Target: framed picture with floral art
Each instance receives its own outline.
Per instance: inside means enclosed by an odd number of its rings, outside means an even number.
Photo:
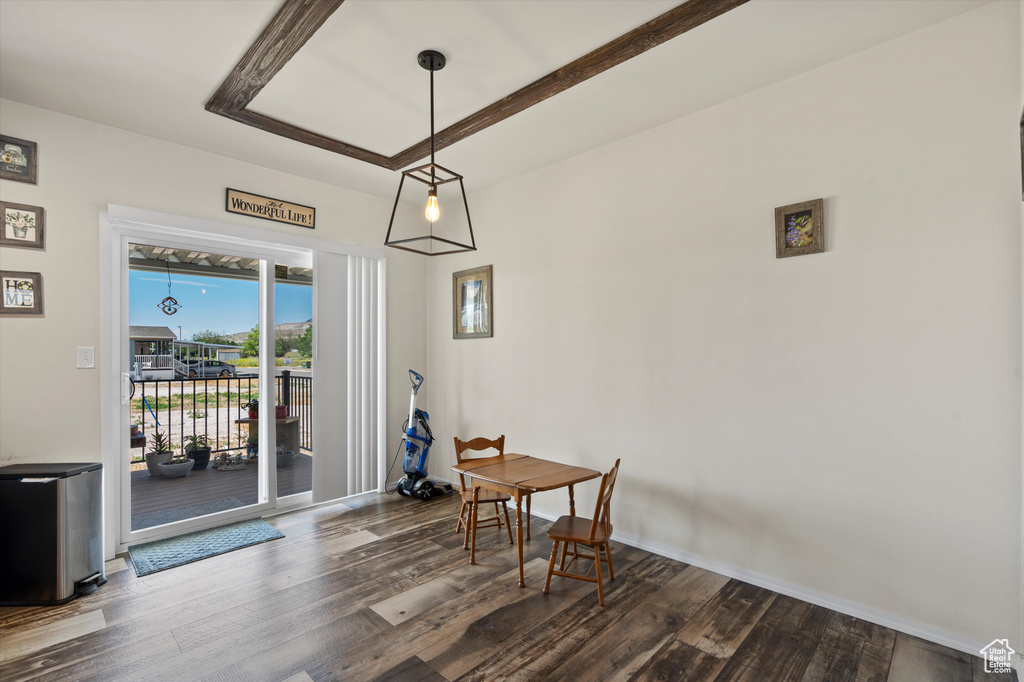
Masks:
[[[42,285],[42,278],[40,273],[30,272],[0,271],[0,315],[14,314],[33,315],[43,315]]]
[[[0,134],[0,178],[32,184],[36,184],[37,160],[37,145],[33,142]]]
[[[777,258],[824,252],[823,198],[775,208],[776,250]]]
[[[44,249],[43,231],[44,225],[44,211],[42,207],[21,204],[10,202],[0,201],[0,218],[2,218],[2,229],[0,229],[0,245],[27,248]]]

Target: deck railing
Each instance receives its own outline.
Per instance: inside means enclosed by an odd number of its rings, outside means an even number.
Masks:
[[[135,362],[138,369],[173,369],[173,358],[169,355],[135,355]]]
[[[248,431],[244,424],[237,424],[235,420],[249,416],[242,406],[259,395],[259,380],[256,375],[227,378],[181,378],[170,380],[144,380],[135,382],[135,393],[131,401],[132,422],[139,425],[149,445],[151,435],[158,429],[169,438],[174,451],[180,451],[184,438],[192,434],[206,435],[214,453],[246,448]],[[275,378],[278,404],[288,406],[289,416],[299,417],[299,431],[300,449],[312,452],[312,379],[308,376],[292,376],[288,369]],[[146,448],[132,449],[132,462],[143,462]]]

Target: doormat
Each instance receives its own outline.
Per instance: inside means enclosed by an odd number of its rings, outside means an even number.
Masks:
[[[138,545],[129,548],[130,557],[137,576],[142,576],[229,552],[238,549],[284,537],[282,533],[262,519],[255,519]]]
[[[193,518],[244,506],[242,502],[232,497],[200,503],[132,516],[131,523],[133,531]]]

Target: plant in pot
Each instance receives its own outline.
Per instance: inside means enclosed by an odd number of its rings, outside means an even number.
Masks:
[[[156,476],[160,475],[159,464],[169,460],[172,454],[169,441],[159,430],[155,430],[151,444],[151,450],[145,454],[145,458],[148,471],[151,476]]]
[[[248,411],[248,415],[250,419],[258,419],[258,399],[254,398],[249,401],[241,405],[241,409],[245,409]]]
[[[240,451],[236,454],[232,454],[225,452],[219,455],[215,461],[214,468],[221,471],[240,470],[246,468],[247,458]]]
[[[168,478],[177,478],[187,476],[192,470],[196,461],[188,457],[185,453],[176,456],[172,454],[171,458],[167,462],[162,462],[157,465],[161,475]]]
[[[247,455],[249,459],[255,459],[258,455],[258,435],[252,434],[247,437]]]
[[[285,449],[285,439],[284,435],[280,434],[277,436],[276,453],[276,468],[285,468],[292,465],[294,455],[293,451]]]
[[[211,447],[206,435],[192,434],[184,438],[184,449],[187,456],[195,461],[193,471],[205,470],[208,466],[211,454]]]

